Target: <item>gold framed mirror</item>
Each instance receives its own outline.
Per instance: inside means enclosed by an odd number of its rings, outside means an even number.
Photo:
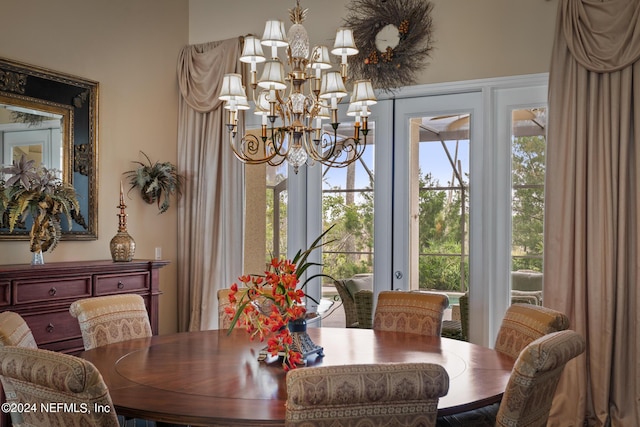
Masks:
[[[98,82],[27,64],[0,58],[0,165],[10,166],[14,159],[19,160],[23,153],[28,160],[35,160],[35,164],[44,164],[47,168],[59,170],[62,180],[73,185],[78,196],[83,223],[73,222],[71,229],[65,223],[62,232],[62,240],[97,240],[97,140],[98,118]],[[12,233],[0,220],[0,240],[29,240],[29,227],[15,228]]]

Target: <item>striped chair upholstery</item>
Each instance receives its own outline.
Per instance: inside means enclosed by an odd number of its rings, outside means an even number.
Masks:
[[[147,312],[143,298],[136,294],[122,294],[101,297],[89,298],[76,301],[71,304],[70,309],[71,315],[77,318],[80,326],[85,350],[91,349],[108,344],[133,339],[153,336]]]
[[[550,333],[565,330],[569,327],[569,319],[565,314],[542,306],[527,304],[512,304],[507,311],[504,317],[495,342],[495,349],[513,358],[517,358],[523,348],[536,339]]]
[[[438,400],[448,392],[449,378],[444,368],[439,365],[426,363],[398,363],[396,364],[384,364],[329,366],[311,367],[289,371],[286,378],[287,396],[285,425],[289,427],[358,426],[379,427],[396,426],[435,426]]]
[[[108,390],[101,375],[93,364],[77,357],[47,350],[6,346],[0,348],[0,375],[13,385],[16,401],[35,405],[36,411],[22,411],[23,422],[19,425],[34,427],[64,426],[68,427],[83,426],[118,427],[118,420]],[[76,410],[42,410],[42,405],[53,404],[75,405]],[[93,410],[98,406],[109,410],[101,411]]]
[[[533,341],[525,347],[517,359],[501,402],[497,408],[497,413],[491,410],[495,405],[479,411],[470,411],[466,413],[437,418],[437,427],[512,427],[516,426],[539,427],[546,426],[558,382],[566,363],[584,352],[585,348],[585,342],[581,335],[571,330],[565,330],[548,334]]]
[[[420,334],[430,336],[440,336],[442,331],[442,322],[444,311],[448,306],[448,298],[446,294],[417,291],[384,291],[379,293],[375,311],[373,329],[378,330],[395,331]]]

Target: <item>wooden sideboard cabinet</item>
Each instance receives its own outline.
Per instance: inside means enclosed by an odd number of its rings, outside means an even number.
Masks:
[[[169,261],[155,260],[136,260],[128,262],[98,261],[63,262],[51,263],[43,265],[0,265],[0,311],[13,311],[19,313],[25,320],[31,329],[39,348],[73,354],[77,354],[84,349],[78,321],[69,314],[69,307],[72,302],[79,299],[124,293],[140,294],[145,300],[153,333],[158,334],[159,288],[159,269],[167,265]]]

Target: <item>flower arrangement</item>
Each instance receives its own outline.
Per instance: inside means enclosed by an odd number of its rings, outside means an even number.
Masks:
[[[24,226],[24,222],[30,214],[33,222],[30,233],[30,252],[50,252],[54,250],[61,238],[61,216],[66,215],[70,229],[74,220],[79,224],[84,226],[85,222],[80,213],[80,208],[76,192],[73,185],[63,182],[56,174],[56,170],[47,168],[43,166],[36,167],[34,160],[26,160],[24,154],[19,161],[13,161],[13,166],[1,168],[0,173],[11,175],[6,181],[0,177],[0,222],[3,226],[7,226],[11,232],[18,226]]]
[[[296,272],[296,265],[288,260],[279,260],[274,258],[264,276],[249,275],[241,276],[238,280],[244,285],[244,289],[240,291],[237,283],[232,284],[229,296],[230,306],[225,307],[226,313],[241,326],[245,327],[252,340],[257,337],[261,342],[267,339],[267,352],[273,356],[284,355],[283,366],[286,370],[294,368],[302,362],[302,356],[300,352],[293,348],[293,339],[287,324],[292,320],[305,317],[306,309],[303,304],[304,292],[296,287],[299,281]]]
[[[318,237],[306,251],[299,250],[291,260],[273,258],[263,275],[243,275],[237,280],[242,284],[242,288],[236,283],[232,283],[229,299],[230,305],[224,309],[231,320],[229,332],[237,325],[244,327],[249,334],[251,340],[258,339],[262,342],[267,341],[267,352],[273,356],[282,356],[285,371],[292,369],[303,363],[303,355],[295,345],[289,326],[290,323],[305,317],[306,309],[303,304],[305,297],[313,299],[304,293],[304,288],[311,279],[318,277],[329,277],[324,274],[317,274],[310,277],[300,286],[300,279],[309,266],[321,264],[306,261],[313,250],[322,246],[321,240],[328,230]]]

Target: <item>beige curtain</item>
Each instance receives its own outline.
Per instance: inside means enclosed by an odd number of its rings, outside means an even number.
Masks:
[[[638,337],[640,320],[638,285],[640,259],[638,227],[639,211],[639,191],[640,66],[640,0],[560,0],[555,40],[551,63],[549,89],[549,116],[545,227],[545,304],[569,314],[572,327],[587,338],[587,352],[568,366],[558,389],[549,426],[640,426],[640,341]]]
[[[187,175],[181,206],[178,211],[178,326],[180,331],[192,331],[218,328],[217,290],[229,286],[242,272],[243,180],[241,163],[235,159],[229,146],[224,110],[218,96],[224,73],[241,72],[238,60],[241,49],[241,40],[236,38],[228,40],[184,47],[180,53],[177,72],[180,91],[178,137],[178,168]],[[239,131],[243,131],[243,125],[239,122]]]

